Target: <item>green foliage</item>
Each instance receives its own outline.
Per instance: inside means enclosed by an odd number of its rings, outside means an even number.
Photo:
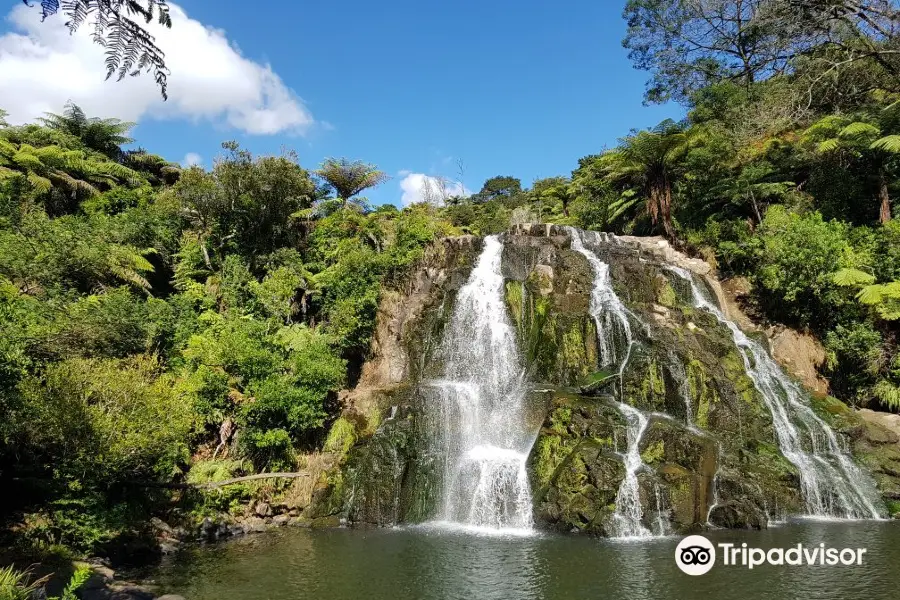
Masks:
[[[343,417],[339,417],[332,425],[323,447],[326,452],[334,452],[345,455],[355,443],[357,438],[356,427],[347,419]]]
[[[789,212],[775,205],[767,213],[758,233],[762,242],[755,278],[766,300],[783,318],[806,324],[822,318],[823,313],[840,307],[841,299],[834,291],[832,273],[838,269],[854,267],[858,259],[848,240],[848,229],[843,223],[824,220],[819,213],[805,215]]]
[[[345,206],[352,198],[366,189],[377,186],[387,180],[388,176],[373,165],[359,161],[352,161],[345,158],[328,158],[322,164],[320,168],[316,173],[332,187],[338,199],[342,200]]]
[[[40,594],[45,579],[30,581],[31,577],[29,571],[18,571],[12,566],[0,568],[0,600],[30,600]],[[48,600],[77,600],[76,592],[87,582],[92,573],[91,568],[83,565],[76,568],[63,590],[61,596],[48,597]]]
[[[160,365],[153,357],[139,356],[122,360],[73,358],[48,366],[42,376],[25,378],[19,386],[25,405],[20,426],[28,447],[38,453],[57,452],[66,458],[65,462],[53,466],[57,476],[100,482],[125,478],[169,478],[187,458],[187,435],[191,422],[189,404],[172,392],[171,382],[159,373]]]
[[[238,483],[209,490],[200,490],[200,503],[194,510],[201,516],[208,514],[235,509],[240,503],[248,498],[252,490],[249,483]],[[186,478],[189,483],[200,484],[219,482],[240,476],[244,470],[243,462],[232,460],[208,460],[195,463],[188,473]]]
[[[29,583],[29,573],[26,571],[18,571],[12,566],[0,568],[0,600],[30,600],[35,592],[40,586],[39,582],[33,582]]]
[[[825,344],[828,354],[827,366],[834,391],[857,402],[864,402],[868,390],[877,380],[883,359],[882,348],[883,341],[882,336],[872,325],[867,323],[854,322],[847,325],[839,324],[833,330],[828,332],[825,338]]]

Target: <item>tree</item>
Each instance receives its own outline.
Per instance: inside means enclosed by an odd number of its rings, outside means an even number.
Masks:
[[[647,210],[654,225],[661,221],[664,235],[671,240],[675,240],[675,232],[672,220],[672,191],[674,172],[678,161],[685,153],[689,139],[684,126],[667,119],[652,130],[639,131],[622,139],[618,148],[604,155],[604,166],[607,180],[614,184],[628,188],[634,188],[645,198]]]
[[[520,194],[522,190],[521,181],[517,178],[509,176],[496,176],[486,180],[483,185],[481,190],[475,195],[474,199],[479,202],[487,202],[493,200],[510,199]]]
[[[26,143],[19,143],[0,137],[0,179],[20,174],[28,180],[37,197],[44,199],[48,209],[55,213],[73,212],[78,201],[100,194],[101,190],[107,190],[118,184],[137,187],[143,179],[138,172],[116,162],[76,149],[66,150],[56,145],[36,147]]]
[[[569,209],[571,202],[576,198],[576,191],[568,178],[559,176],[535,180],[529,195],[535,201],[539,202],[542,208],[545,204],[550,207],[554,207],[559,206],[563,217],[569,217]]]
[[[161,25],[171,29],[171,20],[167,0],[62,0],[42,0],[41,5],[42,20],[55,15],[60,9],[69,19],[66,24],[73,34],[92,15],[93,41],[106,49],[107,80],[115,74],[120,82],[127,75],[136,75],[143,71],[152,72],[163,98],[167,100],[167,78],[168,72],[163,51],[156,45],[155,38],[139,22],[149,23],[155,19]],[[28,0],[22,0],[26,5],[32,6]]]
[[[806,59],[813,55],[818,56],[817,73],[838,71],[858,61],[874,62],[888,70],[899,84],[895,34],[900,19],[895,0],[830,0],[826,2],[815,0],[629,0],[623,13],[629,27],[623,43],[636,67],[653,72],[645,96],[648,102],[689,101],[694,93],[707,85],[724,80],[740,81],[745,85],[782,73],[791,72],[797,59]]]
[[[86,147],[101,153],[115,160],[121,159],[123,154],[121,146],[135,141],[126,135],[136,123],[126,122],[112,118],[105,119],[94,117],[88,118],[82,109],[77,105],[70,101],[64,107],[63,114],[46,113],[46,117],[38,119],[42,124],[51,129],[64,132],[79,138]]]
[[[377,186],[389,179],[388,175],[380,171],[373,165],[359,161],[351,161],[345,158],[327,158],[323,163],[320,169],[316,171],[317,175],[325,180],[335,191],[338,198],[342,201],[342,204],[345,208],[352,198],[366,189]]]
[[[234,142],[227,142],[222,145],[230,153],[217,162],[210,174],[197,167],[184,171],[173,189],[185,212],[200,233],[202,251],[207,268],[213,268],[206,244],[210,242],[222,261],[228,245],[233,245],[250,259],[251,267],[255,269],[257,258],[296,241],[298,232],[293,215],[311,206],[316,190],[309,173],[298,164],[296,155],[292,152],[278,157],[269,156],[257,158]]]
[[[889,181],[900,165],[900,135],[889,131],[900,131],[900,101],[876,112],[863,112],[852,116],[830,115],[824,117],[807,129],[804,135],[805,141],[815,144],[815,150],[820,153],[842,155],[853,161],[864,163],[874,175],[876,194],[879,204],[879,222],[883,224],[891,220]]]

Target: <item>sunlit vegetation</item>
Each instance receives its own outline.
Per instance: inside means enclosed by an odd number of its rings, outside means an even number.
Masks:
[[[518,222],[550,222],[624,234],[665,236],[672,244],[714,263],[723,277],[744,276],[752,288],[747,301],[756,318],[809,330],[825,343],[832,392],[852,404],[900,411],[900,223],[895,219],[900,188],[900,82],[896,43],[897,13],[889,2],[872,2],[858,15],[842,12],[838,1],[826,15],[810,2],[793,17],[794,36],[759,35],[768,46],[735,53],[747,23],[732,19],[706,45],[713,51],[694,53],[684,35],[707,16],[677,11],[678,7],[722,4],[725,16],[760,2],[683,3],[659,0],[632,0],[627,4],[628,46],[637,65],[653,72],[647,100],[675,99],[686,105],[686,119],[627,134],[612,148],[578,160],[570,174],[533,181],[529,187],[510,174],[490,178],[472,196],[441,196],[411,207],[371,206],[360,194],[386,179],[374,164],[329,158],[316,168],[305,168],[292,153],[259,157],[228,141],[212,169],[182,168],[144,150],[127,150],[129,123],[87,116],[75,105],[30,125],[10,126],[0,113],[0,486],[20,493],[3,495],[2,514],[26,525],[23,536],[34,546],[93,550],[171,498],[168,490],[137,487],[134,482],[164,483],[296,468],[300,453],[345,445],[344,437],[327,435],[340,411],[336,392],[352,385],[368,352],[382,290],[400,285],[432,241],[445,235],[497,233]],[[758,12],[754,32],[781,26],[787,16]]]

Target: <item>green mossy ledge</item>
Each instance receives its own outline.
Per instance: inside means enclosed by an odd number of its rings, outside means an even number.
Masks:
[[[536,525],[553,530],[608,534],[618,489],[625,473],[622,457],[627,441],[626,424],[613,395],[621,386],[621,399],[650,416],[639,449],[645,466],[638,475],[641,501],[648,524],[661,511],[673,532],[690,532],[706,527],[765,528],[771,519],[803,512],[798,471],[779,451],[769,412],[749,377],[728,331],[711,315],[693,308],[686,284],[666,270],[659,257],[628,243],[605,243],[599,256],[609,264],[615,292],[644,325],[620,382],[613,365],[600,364],[596,325],[589,312],[593,276],[585,257],[571,249],[567,232],[556,226],[519,226],[504,235],[504,296],[534,388],[534,403],[544,414],[529,459]],[[436,252],[413,279],[431,279],[427,293],[389,299],[395,306],[420,305],[401,330],[385,331],[407,350],[406,379],[372,390],[363,385],[353,391],[345,413],[355,414],[355,445],[345,450],[337,468],[322,478],[316,515],[345,517],[352,524],[385,525],[426,520],[435,517],[443,463],[427,439],[424,406],[430,395],[421,382],[442,372],[435,352],[455,299],[481,249],[476,239],[453,251]],[[872,472],[889,506],[900,510],[900,443],[885,430],[861,421],[847,406],[833,398],[816,399],[812,407],[849,441],[860,462]],[[375,397],[363,418],[352,398]],[[390,344],[376,337],[375,352]]]

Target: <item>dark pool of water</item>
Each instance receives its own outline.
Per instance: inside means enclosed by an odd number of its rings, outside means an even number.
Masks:
[[[721,558],[708,574],[693,577],[683,574],[674,563],[674,550],[681,537],[642,541],[620,542],[578,536],[488,537],[468,533],[418,528],[383,530],[283,530],[179,554],[150,575],[162,592],[182,594],[189,600],[414,599],[509,600],[589,598],[641,600],[654,598],[807,599],[895,600],[900,598],[900,522],[798,522],[758,532],[716,531],[705,534],[714,543],[729,542],[767,549],[797,545],[866,548],[862,566],[763,566],[752,569],[721,565]]]

